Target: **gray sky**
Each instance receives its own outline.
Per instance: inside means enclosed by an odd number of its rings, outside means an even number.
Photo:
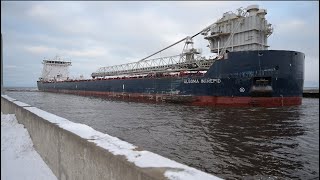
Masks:
[[[83,75],[89,79],[91,73],[96,71],[99,67],[137,61],[186,36],[192,35],[221,18],[224,12],[233,11],[240,7],[256,4],[261,8],[267,9],[267,19],[274,27],[274,33],[268,38],[270,49],[300,51],[306,54],[305,69],[305,87],[319,86],[319,1],[310,2],[304,1],[299,2],[289,1],[280,2],[272,1],[253,2],[231,1],[219,2],[213,1],[195,2],[191,1],[181,2],[169,2],[165,1],[159,2],[131,2],[127,1],[117,2],[100,1],[96,2],[82,1],[77,2],[71,1],[51,1],[45,2],[37,1],[5,2],[1,1],[1,31],[3,36],[4,82],[4,86],[10,86],[35,87],[42,70],[42,61],[44,57],[49,58],[59,55],[71,60],[73,64],[70,68],[70,75],[76,77]],[[195,41],[195,46],[203,49],[204,53],[210,51],[206,46],[209,43],[200,36]],[[161,54],[163,56],[180,54],[183,47],[178,46]]]

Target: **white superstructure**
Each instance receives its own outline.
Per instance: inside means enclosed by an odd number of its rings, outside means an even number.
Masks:
[[[224,13],[222,18],[221,18],[211,26],[207,30],[202,33],[209,42],[209,47],[211,52],[223,55],[223,54],[227,52],[238,51],[261,50],[267,50],[268,47],[267,42],[267,38],[272,34],[273,30],[272,26],[267,21],[265,18],[267,11],[264,9],[259,9],[259,5],[251,5],[245,9],[239,8],[237,13],[232,12],[228,12]]]
[[[57,56],[56,56],[52,59],[44,59],[43,62],[43,67],[42,74],[40,78],[41,81],[61,81],[68,80],[69,78],[69,66],[71,66],[71,61],[66,61],[61,58]]]

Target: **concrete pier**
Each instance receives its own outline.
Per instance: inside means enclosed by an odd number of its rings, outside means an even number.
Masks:
[[[177,180],[182,179],[199,179],[203,180],[208,179],[221,179],[213,175],[200,171],[196,169],[179,163],[148,151],[143,150],[129,143],[112,136],[97,131],[86,125],[72,122],[66,119],[44,111],[4,95],[1,95],[1,111],[6,114],[15,114],[19,123],[23,124],[28,131],[33,142],[35,149],[50,168],[57,178],[61,180],[84,180],[89,179],[96,180],[100,179],[117,180],[142,180],[165,179],[173,179]]]

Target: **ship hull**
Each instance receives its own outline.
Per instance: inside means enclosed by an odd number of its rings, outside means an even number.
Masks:
[[[300,105],[302,99],[304,76],[304,54],[299,52],[291,51],[283,51],[265,50],[263,51],[253,51],[229,52],[225,58],[214,62],[206,74],[200,76],[196,74],[183,76],[143,77],[139,78],[115,79],[102,79],[74,81],[54,82],[47,82],[37,81],[38,90],[45,91],[104,97],[123,100],[150,102],[165,102],[205,106],[263,106],[268,107],[283,106]]]

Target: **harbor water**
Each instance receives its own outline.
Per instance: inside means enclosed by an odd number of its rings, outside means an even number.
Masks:
[[[86,124],[101,132],[110,134],[135,145],[179,162],[226,179],[264,179],[269,178],[278,179],[319,179],[319,99],[309,98],[304,98],[301,106],[271,108],[221,108],[188,106],[172,104],[157,104],[115,101],[106,99],[89,97],[33,91],[6,91],[5,94],[18,100],[78,123]]]

